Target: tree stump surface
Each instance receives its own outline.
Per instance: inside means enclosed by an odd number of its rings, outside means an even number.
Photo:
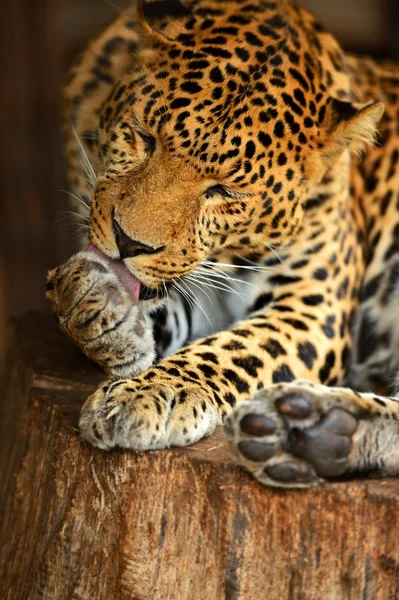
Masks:
[[[51,316],[30,313],[10,326],[10,339],[2,376],[1,469],[0,597],[4,600],[46,599],[141,600],[286,600],[353,599],[386,600],[399,599],[399,480],[362,480],[332,483],[306,491],[279,491],[264,488],[233,462],[222,432],[189,448],[143,453],[120,451],[105,453],[82,442],[77,427],[80,405],[105,375],[87,360],[58,330]]]

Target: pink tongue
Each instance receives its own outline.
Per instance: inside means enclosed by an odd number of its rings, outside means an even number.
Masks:
[[[139,281],[131,274],[125,265],[122,260],[115,260],[108,257],[104,254],[98,248],[91,244],[86,250],[86,252],[92,252],[107,262],[115,274],[124,286],[130,295],[138,302],[139,302],[140,291],[141,285]]]

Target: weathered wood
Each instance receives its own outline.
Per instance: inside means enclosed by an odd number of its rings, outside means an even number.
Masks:
[[[301,600],[358,599],[387,600],[399,598],[399,484],[398,480],[342,482],[307,491],[288,492],[265,489],[233,463],[221,432],[192,448],[159,452],[133,453],[118,451],[106,454],[81,442],[76,428],[80,404],[102,378],[101,372],[61,335],[50,318],[35,313],[19,321],[14,325],[1,387],[4,413],[1,418],[1,522],[0,598],[5,599],[125,599],[144,600],[296,599]]]

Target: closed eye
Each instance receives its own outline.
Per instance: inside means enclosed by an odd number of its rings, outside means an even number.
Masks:
[[[139,130],[138,133],[142,140],[143,140],[145,147],[145,151],[148,156],[150,156],[154,153],[156,146],[156,141],[155,137],[150,134],[144,132]]]
[[[222,185],[215,185],[207,189],[205,194],[206,198],[210,199],[216,196],[225,197],[233,197],[233,193],[231,192],[226,188]]]

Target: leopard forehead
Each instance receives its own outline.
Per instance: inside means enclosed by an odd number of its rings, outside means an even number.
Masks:
[[[327,96],[317,55],[320,43],[315,36],[315,21],[310,18],[308,23],[298,16],[295,9],[285,2],[262,2],[257,4],[246,2],[210,3],[196,2],[188,16],[180,18],[168,18],[157,22],[154,37],[147,33],[136,53],[136,66],[114,89],[103,110],[100,124],[102,157],[113,173],[128,173],[136,163],[131,155],[132,129],[139,127],[153,140],[162,139],[164,149],[176,158],[186,161],[203,177],[227,178],[236,188],[245,187],[265,178],[266,173],[287,165],[288,177],[294,178],[293,165],[299,165],[298,176],[301,180],[306,170],[306,157],[317,147],[320,127],[324,120]]]

